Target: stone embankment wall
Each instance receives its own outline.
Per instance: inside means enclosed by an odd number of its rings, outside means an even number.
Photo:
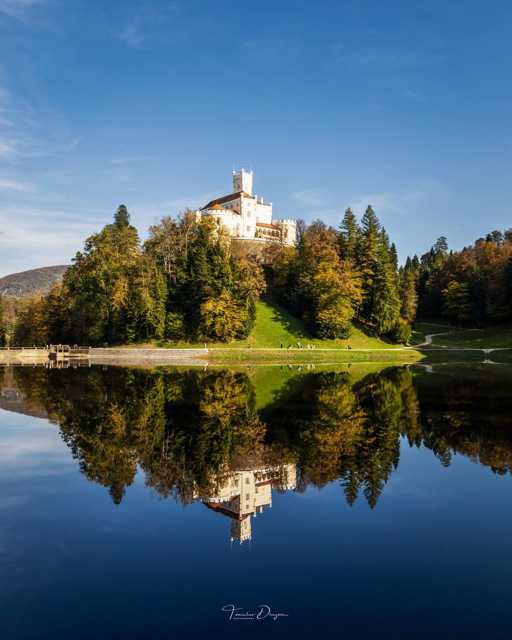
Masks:
[[[208,353],[208,349],[176,349],[154,348],[92,348],[89,355],[89,359],[92,364],[149,365],[154,366],[158,365],[197,364],[206,364]]]
[[[146,365],[154,366],[159,365],[187,364],[206,364],[208,353],[208,349],[174,349],[156,348],[152,349],[138,348],[92,348],[88,354],[84,354],[75,359],[96,364]],[[49,362],[49,351],[45,349],[37,349],[25,348],[23,349],[0,349],[0,365],[18,364],[40,364]]]
[[[30,348],[25,348],[21,349],[0,349],[0,364],[36,364],[48,362],[48,350],[44,349]]]

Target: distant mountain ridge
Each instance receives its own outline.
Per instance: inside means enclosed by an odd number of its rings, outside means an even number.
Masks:
[[[42,267],[8,275],[0,278],[0,295],[5,297],[22,298],[29,297],[36,294],[47,294],[55,283],[60,281],[69,265],[57,265],[55,266]]]

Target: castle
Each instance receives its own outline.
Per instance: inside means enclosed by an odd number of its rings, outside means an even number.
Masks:
[[[233,193],[213,200],[209,202],[196,213],[201,216],[211,216],[216,219],[219,225],[223,225],[234,238],[267,242],[279,242],[291,246],[295,245],[296,231],[296,220],[286,219],[280,220],[272,219],[272,203],[264,202],[263,198],[252,194],[253,184],[253,172],[242,169],[238,171],[233,171]]]
[[[215,496],[201,496],[203,503],[209,508],[230,518],[231,522],[231,542],[236,540],[241,543],[251,540],[252,536],[251,519],[263,511],[265,507],[272,508],[272,488],[282,491],[292,491],[296,489],[296,465],[292,463],[282,465],[272,466],[256,466],[256,468],[247,468],[232,472],[218,489]],[[196,500],[200,495],[195,495]]]

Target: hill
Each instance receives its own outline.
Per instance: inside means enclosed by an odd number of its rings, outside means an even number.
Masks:
[[[281,306],[271,300],[260,300],[256,305],[256,319],[254,327],[247,339],[233,342],[226,345],[214,345],[224,348],[246,347],[251,348],[279,348],[296,347],[299,342],[306,348],[308,343],[318,348],[342,348],[346,349],[349,345],[354,348],[396,348],[401,346],[386,341],[378,337],[368,335],[358,327],[353,326],[350,338],[331,340],[314,338],[300,320],[292,316]]]
[[[8,275],[0,278],[0,295],[3,296],[17,298],[24,298],[29,297],[37,293],[44,294],[48,293],[52,286],[57,282],[61,280],[68,266],[64,265],[57,265],[55,266],[43,267]]]
[[[273,301],[267,299],[256,302],[256,318],[254,326],[248,338],[227,343],[208,342],[207,346],[210,351],[210,357],[218,356],[224,358],[231,352],[230,360],[245,360],[250,353],[262,360],[275,360],[277,355],[281,359],[286,352],[286,358],[290,360],[307,357],[310,361],[326,359],[325,350],[330,350],[329,360],[337,353],[346,355],[349,349],[358,350],[381,350],[381,358],[386,359],[386,350],[390,358],[399,357],[402,345],[390,343],[381,338],[369,335],[354,325],[349,339],[324,340],[313,337],[301,321],[291,315],[282,307]],[[160,347],[182,348],[203,347],[205,343],[190,343],[182,341],[173,343],[165,342],[158,343]],[[367,352],[361,354],[361,358],[368,359]],[[308,349],[308,345],[314,347],[314,351]],[[269,350],[266,354],[258,349]],[[353,359],[357,355],[352,351]],[[297,349],[300,343],[301,348]]]

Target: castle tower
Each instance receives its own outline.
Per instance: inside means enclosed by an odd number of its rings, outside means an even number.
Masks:
[[[243,191],[247,193],[252,196],[253,180],[253,171],[245,171],[243,168],[239,171],[233,171],[233,192],[238,192]]]
[[[231,542],[238,540],[241,544],[248,540],[251,540],[252,536],[251,517],[249,516],[240,520],[236,519],[232,520],[231,525]]]

